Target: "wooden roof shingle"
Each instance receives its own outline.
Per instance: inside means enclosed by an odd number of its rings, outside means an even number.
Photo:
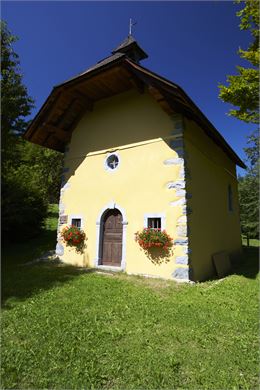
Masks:
[[[34,143],[63,152],[78,122],[87,111],[93,110],[96,101],[124,92],[134,87],[141,93],[145,87],[169,115],[178,112],[195,121],[212,140],[226,153],[233,162],[242,167],[246,166],[213,125],[181,87],[142,66],[133,58],[136,54],[136,45],[142,50],[134,39],[130,35],[118,48],[113,51],[111,56],[107,57],[78,75],[54,87],[52,91],[24,134],[24,138]],[[125,48],[129,48],[124,53]]]

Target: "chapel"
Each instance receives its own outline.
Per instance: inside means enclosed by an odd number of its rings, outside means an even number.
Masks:
[[[236,166],[245,167],[242,161],[214,126],[179,85],[144,67],[143,62],[148,56],[131,34],[111,52],[111,54],[83,72],[54,87],[36,116],[30,124],[24,136],[28,141],[64,153],[64,165],[61,183],[56,253],[63,262],[75,265],[181,281],[201,281],[216,276],[214,257],[222,253],[235,260],[241,252],[241,241]],[[173,246],[166,252],[159,248],[143,249],[136,239],[136,233],[145,229],[165,231],[172,239]],[[60,233],[65,226],[78,226],[86,235],[85,246],[80,253],[65,244]]]

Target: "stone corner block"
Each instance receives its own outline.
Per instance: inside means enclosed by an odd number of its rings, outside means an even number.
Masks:
[[[58,243],[57,243],[55,252],[57,256],[61,256],[64,255],[64,248],[62,244]]]
[[[188,256],[186,255],[184,256],[180,256],[176,257],[175,263],[178,264],[184,265],[188,265]]]
[[[188,245],[188,238],[178,238],[174,240],[174,244],[177,245]]]
[[[178,206],[182,206],[186,204],[186,199],[182,197],[182,198],[176,201],[170,202],[170,206],[174,207]]]
[[[185,197],[186,195],[186,191],[183,189],[176,189],[176,192],[175,193],[177,197]]]
[[[178,218],[177,223],[179,224],[183,224],[181,223],[186,224],[187,222],[187,216],[182,216]]]
[[[176,165],[183,164],[184,161],[183,158],[170,158],[172,159],[168,159],[164,160],[163,164],[166,165]]]
[[[178,236],[183,237],[187,237],[187,233],[188,229],[187,230],[187,225],[178,225],[176,231],[177,229],[177,232]]]
[[[172,273],[172,277],[175,279],[187,280],[188,282],[189,278],[189,269],[187,268],[178,268]]]
[[[185,187],[185,181],[183,180],[178,180],[174,182],[168,182],[167,184],[167,188],[170,189],[184,189]]]
[[[66,182],[61,189],[61,191],[63,191],[71,187],[70,183]]]

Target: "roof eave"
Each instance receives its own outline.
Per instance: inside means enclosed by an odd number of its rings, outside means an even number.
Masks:
[[[246,169],[246,166],[236,153],[227,142],[224,138],[215,127],[192,100],[180,86],[161,76],[138,64],[134,63],[129,59],[126,59],[126,62],[132,66],[139,69],[149,73],[157,78],[157,80],[167,84],[168,85],[178,89],[185,97],[190,103],[197,112],[200,117],[205,121],[208,127],[222,145],[224,150],[229,157],[239,166],[244,169]]]
[[[182,93],[185,98],[194,109],[194,116],[198,115],[205,123],[207,127],[211,133],[214,137],[216,143],[221,145],[222,148],[226,153],[236,164],[245,169],[246,166],[221,135],[214,126],[196,105],[189,97],[182,88],[163,77],[158,75],[146,68],[132,61],[124,55],[114,59],[114,60],[99,66],[83,73],[58,85],[55,86],[41,108],[31,123],[28,127],[23,137],[28,140],[33,136],[34,131],[30,134],[31,131],[41,116],[44,115],[44,111],[48,106],[52,99],[55,99],[57,94],[71,85],[76,84],[82,81],[92,77],[102,72],[107,69],[123,62],[127,64],[141,72],[145,72],[147,74],[152,78],[156,78],[157,82],[164,84],[175,89]]]
[[[125,58],[124,54],[123,56],[116,59],[114,61],[100,66],[96,69],[94,68],[88,72],[86,72],[66,81],[53,87],[52,91],[51,92],[32,121],[27,128],[25,132],[22,137],[27,140],[30,140],[31,137],[34,132],[34,130],[32,134],[29,134],[35,125],[35,123],[40,117],[40,116],[44,114],[44,111],[52,99],[54,99],[56,94],[65,87],[67,87],[74,83],[80,82],[82,80],[87,79],[113,66],[117,63],[119,63],[125,59]]]

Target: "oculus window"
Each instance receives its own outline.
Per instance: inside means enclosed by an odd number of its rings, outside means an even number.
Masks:
[[[106,165],[109,169],[113,170],[117,168],[119,164],[119,159],[117,155],[115,154],[111,154],[111,155],[107,157],[106,161]]]

